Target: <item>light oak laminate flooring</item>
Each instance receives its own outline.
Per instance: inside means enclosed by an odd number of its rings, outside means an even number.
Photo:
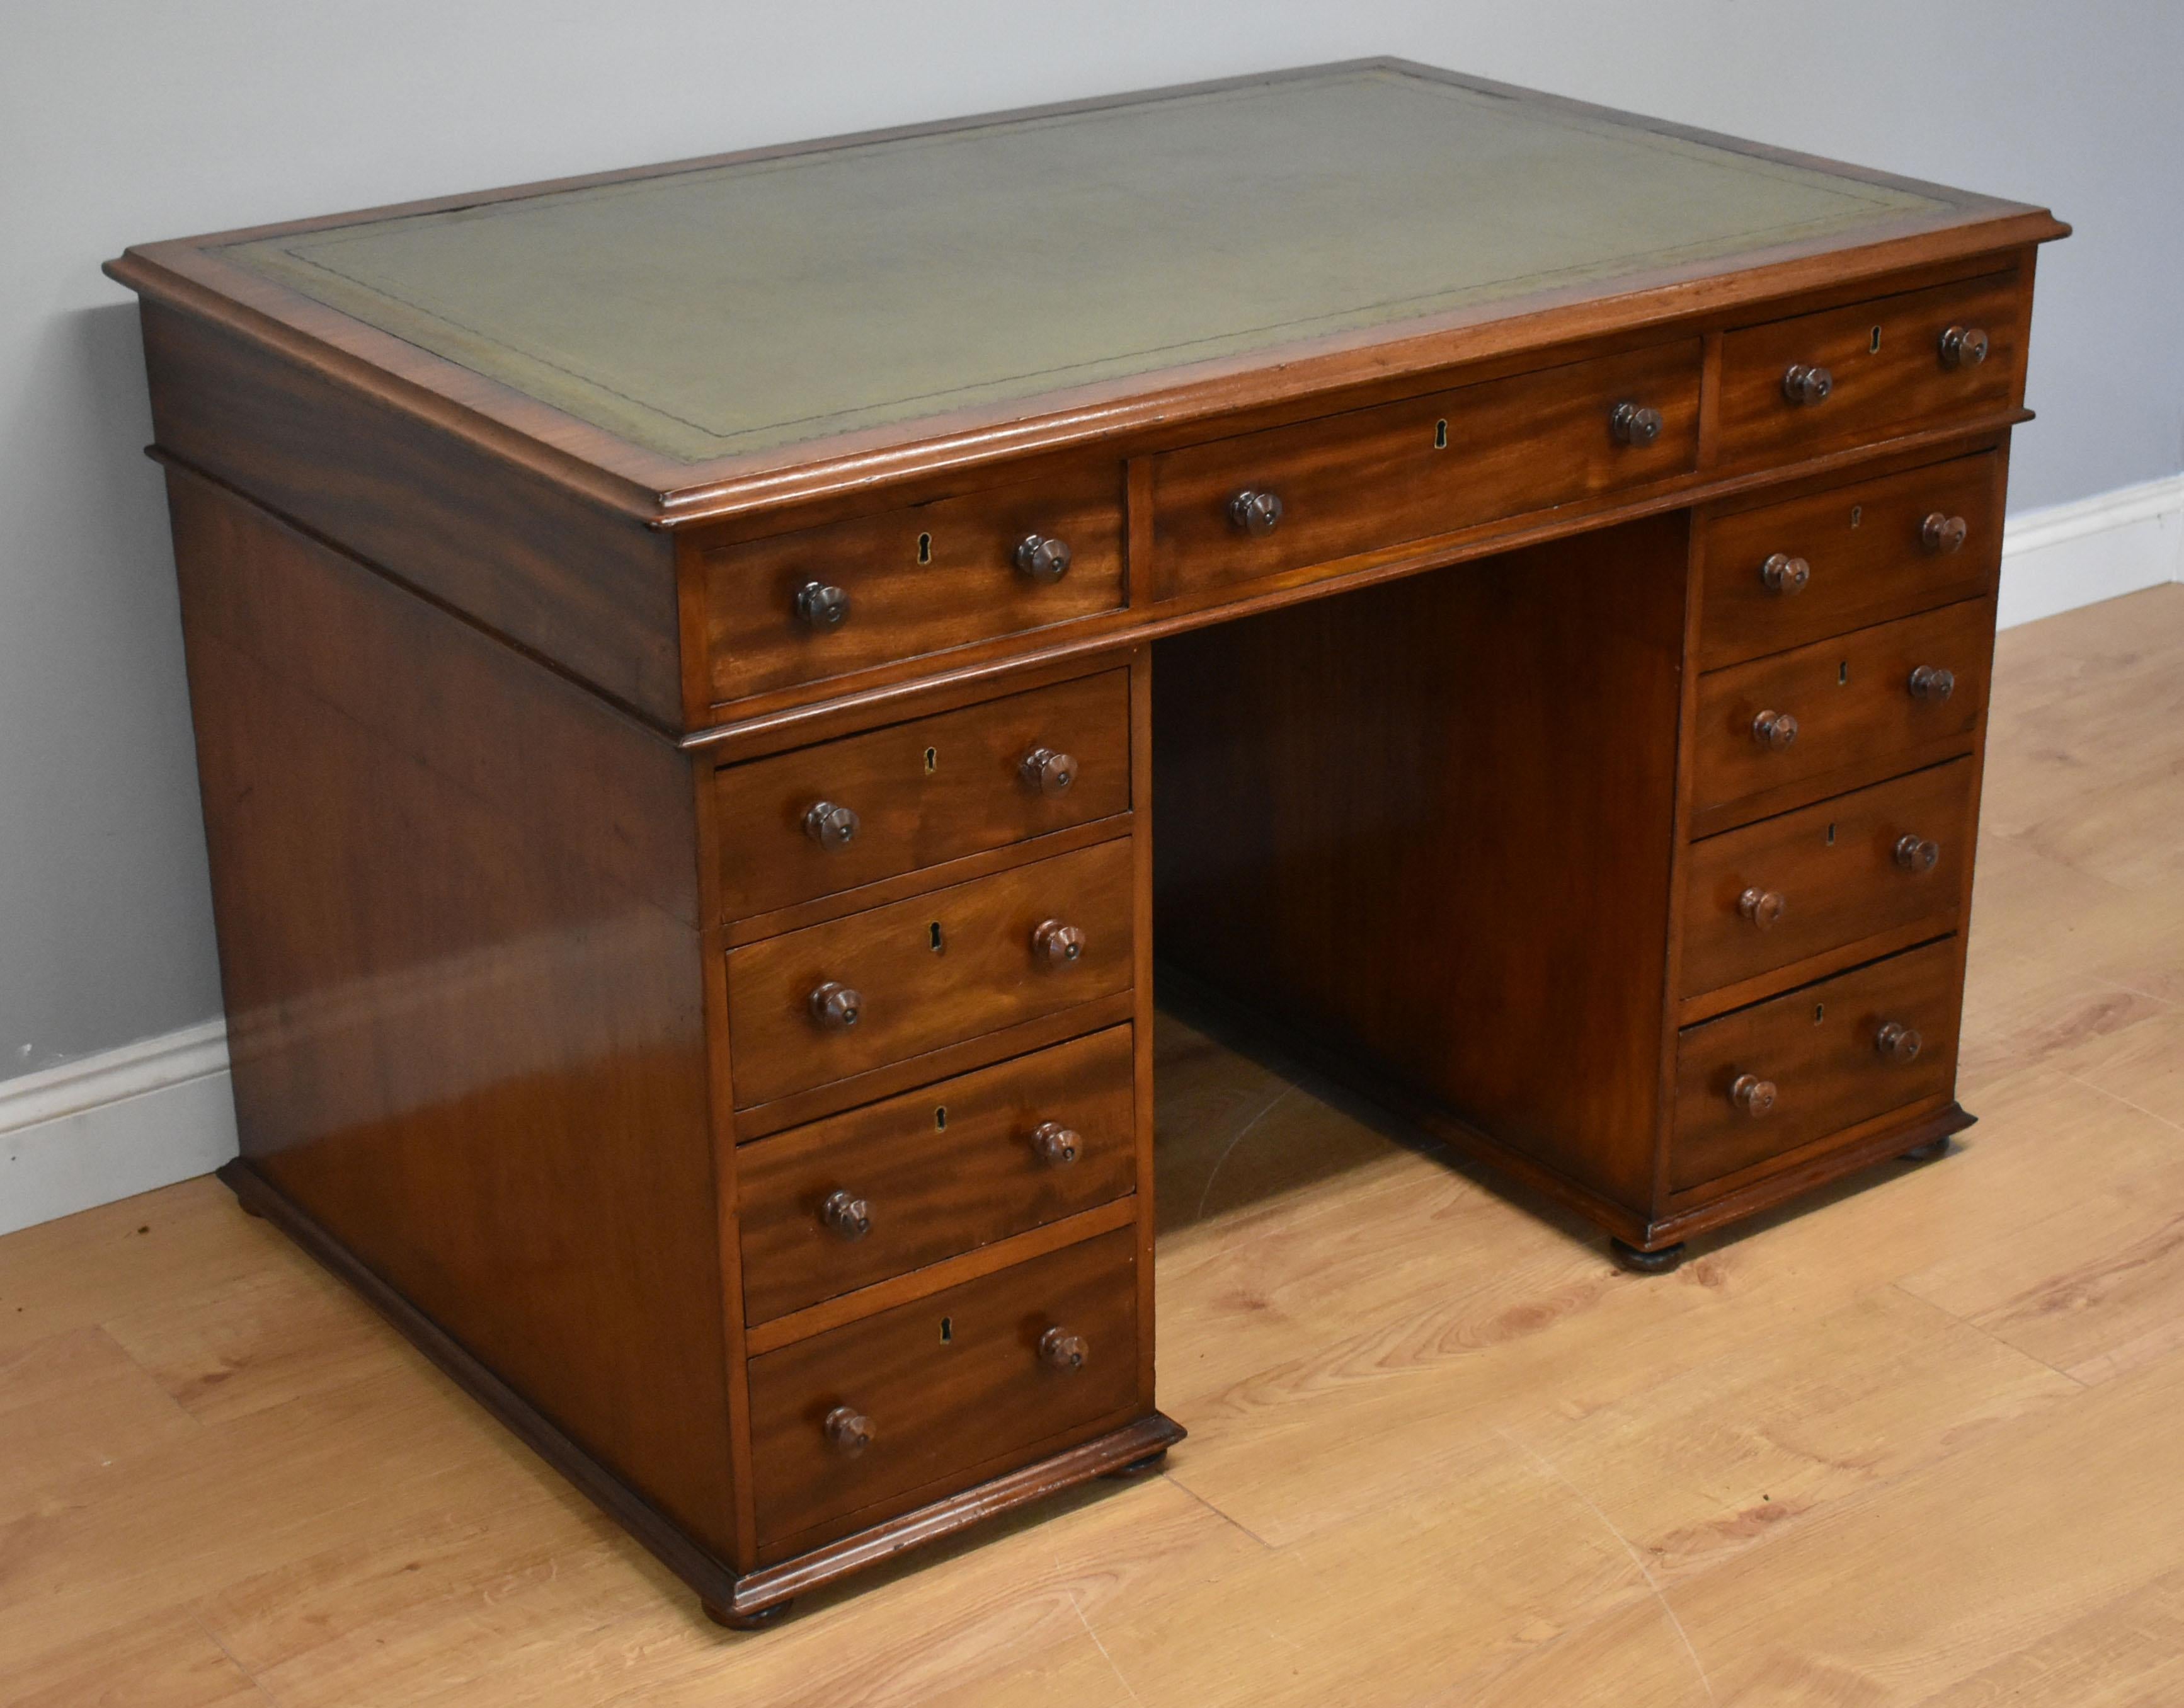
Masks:
[[[1785,1705],[2106,1707],[2184,1702],[2184,586],[2115,600],[2001,637],[1968,998],[1962,1098],[1982,1119],[1945,1161],[1894,1165],[1695,1248],[1674,1276],[1628,1277],[1574,1219],[1452,1165],[1368,1107],[1172,1020],[1161,1035],[1161,1403],[1193,1432],[1161,1478],[1084,1491],[805,1602],[784,1625],[740,1637],[705,1624],[687,1592],[293,1248],[201,1180],[0,1239],[0,1700],[20,1705],[1017,1704],[1061,1708],[1245,1704]]]

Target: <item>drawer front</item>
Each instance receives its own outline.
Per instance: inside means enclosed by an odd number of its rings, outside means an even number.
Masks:
[[[2010,271],[1889,296],[1730,332],[1721,345],[1719,432],[1724,458],[1735,463],[1794,459],[1899,434],[1958,417],[1999,413],[2020,397],[2027,308],[2019,274]],[[1953,363],[1943,349],[1944,334],[1959,327],[1984,332],[1988,342],[1983,360]],[[1786,381],[1792,367],[1825,369],[1830,382],[1825,395],[1797,401]]]
[[[1698,689],[1693,806],[1701,812],[1765,795],[1771,810],[1797,805],[1797,785],[1818,784],[1805,797],[1901,768],[1907,756],[1934,757],[1933,746],[1958,740],[1968,750],[1986,705],[1994,633],[1994,604],[1982,598],[1702,675]],[[1948,671],[1953,682],[1946,697],[1922,697],[1911,687],[1914,673]],[[1786,745],[1771,745],[1764,735],[1769,718],[1792,718],[1793,736]]]
[[[1069,466],[1011,484],[705,551],[707,641],[713,699],[717,703],[832,678],[1122,607],[1126,603],[1122,556],[1122,477],[1119,465],[1105,460]],[[1066,541],[1070,561],[1058,579],[1035,579],[1017,567],[1018,545],[1032,535]],[[848,599],[847,613],[830,627],[799,615],[799,591],[808,585],[837,589]]]
[[[1718,835],[1691,846],[1685,860],[1682,991],[1687,997],[1714,990],[1877,934],[1930,923],[1936,934],[1955,928],[1971,840],[1972,761],[1964,758]]]
[[[1086,1437],[1133,1405],[1137,1393],[1137,1232],[1126,1227],[760,1356],[749,1363],[752,1448],[760,1556],[769,1561],[855,1529]],[[829,1437],[828,1418],[840,1409],[868,1424],[869,1441],[852,1453]],[[1060,1369],[1042,1353],[1042,1340],[1054,1329],[1083,1342],[1081,1365]]]
[[[1126,1024],[745,1146],[738,1155],[738,1193],[746,1317],[757,1323],[1097,1206],[1133,1191],[1136,1181],[1131,1029]]]
[[[1953,1086],[1961,999],[1954,938],[1895,956],[1684,1030],[1680,1039],[1675,1132],[1671,1148],[1671,1183],[1677,1191],[1696,1186],[1895,1109],[1947,1095]],[[1908,1061],[1882,1047],[1891,1026],[1917,1034],[1918,1052]],[[1755,1114],[1763,1098],[1736,1098],[1740,1081],[1772,1088],[1772,1107]]]
[[[763,913],[1130,810],[1128,673],[1116,670],[726,767],[715,774],[720,822],[723,825],[722,889],[725,915],[731,919]]]
[[[1712,517],[1703,527],[1704,561],[1700,663],[1713,668],[1991,592],[2000,557],[2003,515],[1999,459],[1990,453],[1843,486],[1782,503]]]
[[[1696,466],[1701,347],[1693,339],[1472,385],[1163,454],[1152,460],[1153,572],[1157,597],[1168,598],[1352,556],[1683,473]],[[1245,490],[1274,494],[1282,512],[1270,532],[1251,533],[1232,516],[1232,499]],[[1615,410],[1625,403],[1658,410],[1661,429],[1648,444],[1620,442],[1612,424]]]
[[[731,1066],[737,1108],[753,1106],[1128,989],[1133,980],[1132,854],[1127,837],[735,949],[727,955]],[[812,999],[823,985],[856,993],[855,1024],[822,1021]],[[1083,934],[1076,959],[1066,960],[1039,929],[1050,922]]]

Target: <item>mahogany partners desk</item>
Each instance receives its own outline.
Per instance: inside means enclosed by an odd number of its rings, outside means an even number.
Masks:
[[[1092,1476],[1153,1464],[1182,1432],[1155,1409],[1150,1032],[1153,963],[1426,1126],[1597,1220],[1635,1268],[1672,1265],[1682,1240],[1887,1156],[1939,1150],[1963,1125],[1953,1076],[2008,448],[2021,406],[2036,245],[2065,232],[2047,213],[1384,60],[739,155],[132,249],[109,271],[137,292],[172,511],[243,1156],[226,1175],[688,1580],[716,1618],[755,1623],[804,1588]]]

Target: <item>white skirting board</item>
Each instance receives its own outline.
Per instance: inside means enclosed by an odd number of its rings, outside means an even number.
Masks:
[[[2086,499],[2010,516],[2006,525],[1997,622],[2004,628],[2163,583],[2184,580],[2184,473],[2092,495]]]
[[[237,1153],[237,1139],[223,1024],[216,1020],[0,1083],[0,1234],[210,1171]],[[2184,580],[2184,474],[2012,517],[2006,526],[1998,622],[2006,628],[2161,583]]]
[[[0,1082],[0,1234],[209,1172],[237,1153],[224,1023],[217,1019]]]

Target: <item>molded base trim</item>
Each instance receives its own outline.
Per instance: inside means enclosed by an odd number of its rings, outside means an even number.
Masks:
[[[245,1208],[272,1222],[336,1276],[347,1282],[446,1375],[621,1525],[695,1591],[703,1606],[738,1623],[749,1621],[797,1595],[1042,1498],[1133,1465],[1184,1438],[1185,1431],[1160,1413],[780,1564],[740,1577],[576,1442],[359,1259],[245,1160],[238,1158],[216,1170]]]

